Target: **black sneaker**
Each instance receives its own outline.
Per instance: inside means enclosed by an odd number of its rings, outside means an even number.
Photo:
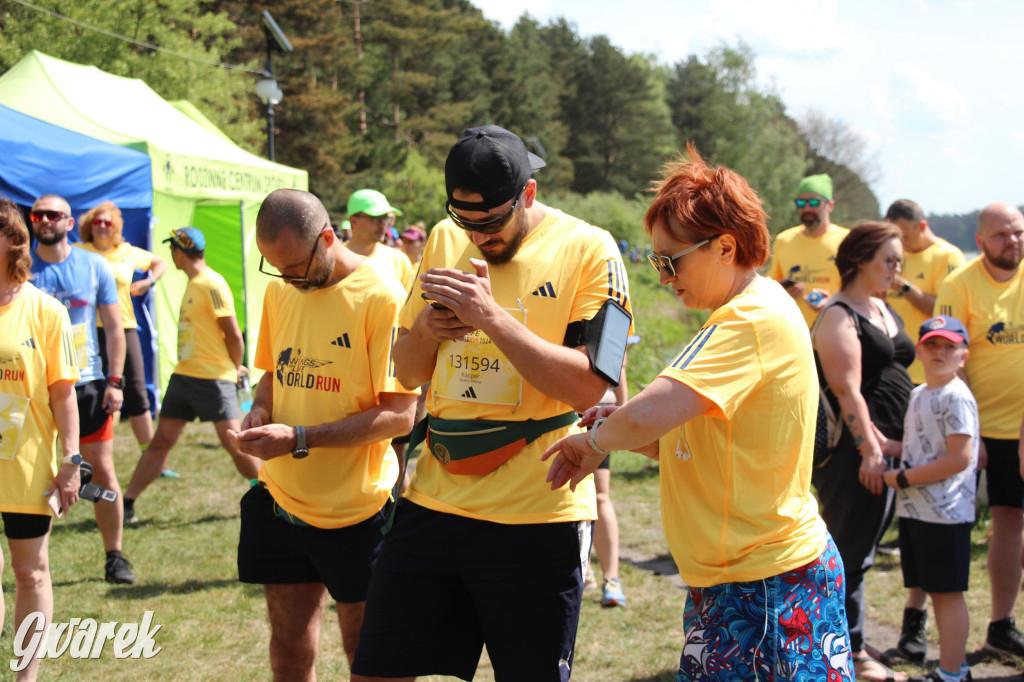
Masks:
[[[900,637],[896,648],[901,656],[911,662],[922,663],[925,659],[927,651],[926,626],[927,618],[927,611],[912,608],[904,608],[903,621]]]
[[[128,527],[137,524],[139,520],[134,508],[134,502],[126,502],[124,504],[123,527],[127,528]]]
[[[107,557],[105,565],[105,581],[117,584],[133,584],[137,582],[137,577],[132,570],[131,564],[118,552]]]
[[[933,670],[933,671],[924,676],[919,676],[911,677],[909,682],[945,682],[945,679],[939,674],[938,670]],[[973,682],[973,677],[969,668],[964,677],[962,677],[960,682]]]
[[[999,654],[1021,658],[1024,658],[1024,633],[1016,629],[1014,617],[1009,617],[999,621],[991,622],[988,626],[988,634],[983,648],[987,651]]]

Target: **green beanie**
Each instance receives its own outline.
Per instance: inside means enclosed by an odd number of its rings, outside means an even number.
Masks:
[[[815,193],[831,201],[833,200],[833,182],[831,178],[828,174],[819,174],[805,177],[801,181],[798,187],[797,194],[810,193]]]

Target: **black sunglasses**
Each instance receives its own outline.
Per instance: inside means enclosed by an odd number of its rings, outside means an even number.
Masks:
[[[308,277],[314,257],[324,231],[320,231],[312,248],[304,275],[301,277],[293,277],[288,275],[284,275],[276,272],[267,271],[264,267],[265,262],[262,254],[259,266],[259,271],[263,274],[273,277],[283,279],[292,284],[296,283],[305,284],[309,281]],[[327,224],[325,228],[330,226]]]
[[[518,204],[525,190],[525,185],[520,191],[507,214],[491,220],[480,222],[476,222],[468,221],[453,211],[449,200],[446,203],[446,212],[453,222],[459,227],[467,231],[476,232],[489,235],[498,233],[505,229],[512,221]]]
[[[30,212],[30,221],[35,223],[42,222],[44,219],[49,222],[53,223],[70,217],[70,215],[57,210],[34,210]]]

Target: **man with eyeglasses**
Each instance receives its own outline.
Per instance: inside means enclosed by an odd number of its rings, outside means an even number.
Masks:
[[[411,289],[415,275],[415,269],[408,257],[401,250],[389,246],[384,243],[389,231],[394,224],[396,215],[403,215],[400,210],[390,205],[384,194],[373,189],[360,189],[353,193],[347,203],[347,211],[351,228],[351,238],[345,243],[348,248],[358,254],[378,261],[387,266],[403,284],[407,290]]]
[[[242,499],[238,560],[239,580],[264,585],[271,627],[270,659],[275,679],[314,679],[325,591],[335,600],[343,647],[351,665],[358,641],[371,565],[377,554],[391,509],[390,494],[398,476],[398,463],[389,441],[412,428],[418,390],[406,390],[396,380],[391,353],[399,312],[407,294],[398,280],[378,262],[349,251],[330,228],[326,210],[314,194],[282,188],[268,195],[257,215],[256,241],[266,266],[276,268],[276,280],[267,285],[254,365],[265,372],[257,384],[253,406],[235,439],[240,450],[264,460],[258,483]]]
[[[592,524],[597,517],[593,477],[576,488],[550,491],[540,453],[559,438],[578,431],[576,414],[598,403],[610,382],[593,368],[586,343],[600,340],[590,321],[607,305],[628,307],[628,284],[618,248],[609,233],[538,202],[534,171],[546,165],[514,134],[495,125],[467,129],[449,153],[445,167],[448,217],[432,229],[423,254],[419,284],[404,306],[394,353],[398,379],[408,387],[431,382],[426,402],[429,436],[374,569],[352,680],[361,681],[443,674],[471,680],[485,645],[498,680],[569,680]],[[624,353],[627,333],[624,329],[619,354]]]
[[[240,429],[240,412],[236,388],[239,378],[248,371],[243,364],[244,342],[236,319],[232,293],[224,278],[207,265],[205,259],[205,235],[194,226],[171,230],[171,236],[162,242],[170,244],[171,257],[176,268],[186,273],[188,280],[179,311],[178,328],[178,361],[167,384],[154,437],[135,468],[125,496],[125,522],[132,525],[138,521],[134,503],[145,489],[158,478],[165,467],[171,450],[188,424],[197,418],[201,421],[212,421],[221,444],[231,457],[237,471],[248,481],[257,478],[260,463],[258,459],[239,452],[226,433]]]
[[[114,502],[101,501],[94,506],[97,525],[101,533],[106,554],[105,580],[117,584],[131,584],[138,580],[122,553],[122,534],[123,504],[113,458],[113,414],[121,409],[125,352],[125,341],[115,279],[109,265],[103,257],[72,247],[67,236],[75,222],[68,202],[60,196],[49,194],[38,198],[33,205],[29,218],[38,245],[32,255],[31,281],[36,287],[60,300],[68,310],[72,325],[81,377],[75,387],[79,412],[79,432],[82,457],[93,466],[95,483],[119,494]],[[97,320],[102,320],[106,334],[106,347],[109,375],[104,376],[98,342]]]
[[[834,261],[839,244],[848,233],[847,228],[830,223],[830,214],[834,207],[832,178],[826,173],[804,177],[799,184],[795,203],[801,224],[780,232],[776,237],[768,273],[770,277],[778,281],[796,301],[809,327],[813,326],[819,312],[826,306],[829,299],[840,287],[840,277]]]
[[[1024,276],[1021,265],[1024,242],[1024,214],[1013,204],[997,203],[986,207],[979,213],[976,240],[981,255],[949,275],[939,289],[934,314],[955,317],[965,324],[971,339],[970,354],[961,373],[977,400],[982,439],[981,466],[985,468],[992,534],[988,544],[988,568],[991,598],[991,614],[984,648],[992,652],[1024,658],[1024,634],[1016,626],[1013,615],[1022,580],[1021,560],[1024,549],[1024,478],[1021,451],[1024,404]]]

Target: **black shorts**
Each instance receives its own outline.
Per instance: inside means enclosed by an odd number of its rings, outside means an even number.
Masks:
[[[200,421],[221,421],[241,418],[236,385],[226,380],[200,379],[172,373],[161,405],[160,416],[190,422],[198,417]]]
[[[47,515],[32,514],[9,512],[0,512],[3,522],[5,534],[9,539],[20,540],[35,539],[43,536],[50,530],[51,522],[51,517]]]
[[[982,437],[988,454],[988,461],[986,469],[987,490],[989,506],[1002,506],[1020,509],[1024,506],[1024,481],[1021,477],[1019,467],[1019,440],[986,438]]]
[[[145,379],[144,363],[141,346],[137,329],[124,329],[126,347],[124,368],[123,372],[125,384],[123,395],[122,415],[129,417],[141,415],[148,411],[150,407]],[[104,375],[110,376],[106,354],[105,337],[104,329],[100,326],[97,331]]]
[[[106,411],[103,402],[106,386],[106,379],[100,379],[75,386],[77,403],[79,414],[79,435],[81,439],[86,439],[90,442],[112,440],[112,430],[110,430],[110,437],[97,437],[96,435],[108,428],[112,419],[112,415]]]
[[[403,678],[437,673],[472,680],[485,644],[497,679],[539,682],[566,682],[570,677],[583,585],[579,522],[515,525],[494,523],[429,510],[403,499],[398,504],[394,526],[387,536],[374,569],[353,674]]]
[[[905,588],[920,588],[929,593],[967,592],[971,552],[971,530],[974,523],[941,524],[900,517],[898,521],[901,564]]]
[[[240,581],[245,583],[278,584],[323,583],[335,601],[348,604],[365,601],[372,563],[378,555],[383,538],[381,531],[391,510],[391,505],[387,504],[374,516],[356,525],[335,529],[326,529],[292,524],[276,512],[276,505],[269,491],[262,485],[252,486],[241,500],[241,525],[237,563]]]

